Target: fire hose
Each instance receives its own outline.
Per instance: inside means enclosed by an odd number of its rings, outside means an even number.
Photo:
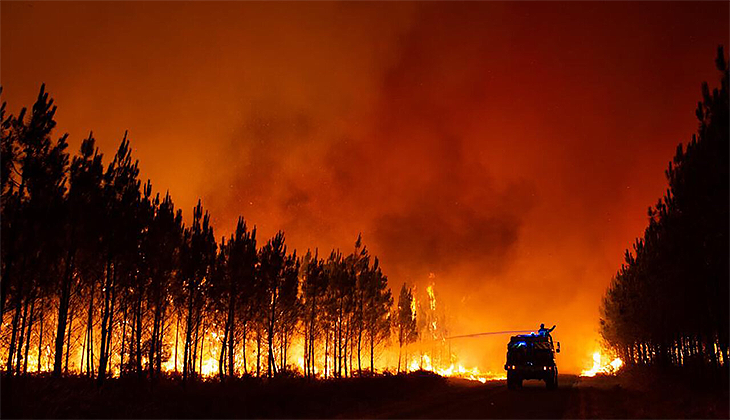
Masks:
[[[533,330],[515,330],[511,331],[505,331],[487,332],[471,334],[454,336],[445,338],[448,340],[459,338],[467,338],[480,336],[491,335],[508,334],[521,333],[525,333],[536,332]]]

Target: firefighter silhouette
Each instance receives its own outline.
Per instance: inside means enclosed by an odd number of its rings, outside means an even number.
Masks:
[[[556,325],[553,325],[553,327],[549,329],[545,328],[544,322],[543,324],[540,324],[540,327],[538,331],[538,335],[543,336],[547,336],[551,338],[552,338],[550,334],[556,327]]]

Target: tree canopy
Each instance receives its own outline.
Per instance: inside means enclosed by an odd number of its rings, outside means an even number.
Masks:
[[[607,290],[601,308],[600,331],[607,344],[615,349],[627,363],[728,366],[728,287],[730,276],[728,263],[729,247],[729,196],[728,66],[722,47],[718,47],[716,63],[720,76],[720,87],[710,90],[707,83],[702,84],[702,99],[697,106],[698,131],[686,145],[679,144],[674,157],[665,172],[668,183],[666,194],[648,209],[649,222],[641,238],[636,239],[632,250],[626,250],[624,261]]]

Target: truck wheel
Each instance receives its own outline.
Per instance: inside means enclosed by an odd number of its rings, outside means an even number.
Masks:
[[[554,374],[547,378],[545,378],[546,388],[549,389],[556,389],[557,387],[557,374]]]
[[[516,375],[515,375],[508,373],[507,378],[507,383],[508,389],[516,389],[521,386],[521,384],[522,380],[517,378]]]

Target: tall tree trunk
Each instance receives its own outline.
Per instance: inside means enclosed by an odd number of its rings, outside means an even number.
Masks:
[[[8,354],[6,366],[6,372],[12,375],[14,367],[14,357],[16,349],[15,349],[17,340],[18,328],[20,321],[21,311],[21,307],[20,296],[14,297],[15,302],[15,313],[13,317],[12,326],[12,331],[10,344],[8,350]]]
[[[308,347],[306,347],[307,360],[309,361],[309,377],[314,377],[316,373],[315,370],[315,361],[313,351],[314,338],[315,326],[315,320],[316,296],[312,296],[312,301],[310,315],[308,332],[309,338]]]
[[[85,329],[83,339],[81,353],[81,358],[79,366],[79,374],[81,375],[83,374],[84,364],[85,358],[87,354],[88,330],[88,329]],[[68,356],[68,351],[67,354]]]
[[[374,370],[374,329],[371,329],[370,334],[370,371],[371,375],[374,375],[375,371]]]
[[[63,358],[63,349],[65,332],[70,300],[70,292],[72,275],[74,268],[75,251],[72,245],[69,249],[66,259],[66,263],[62,279],[61,292],[59,300],[59,306],[57,320],[57,328],[55,342],[54,367],[53,376],[60,377],[61,373]]]
[[[135,359],[136,371],[139,378],[143,378],[142,361],[142,351],[141,347],[142,337],[142,296],[141,291],[138,290],[135,305],[135,326],[134,330],[135,346],[135,353],[136,351]]]
[[[180,314],[181,316],[179,309],[177,312],[175,339],[175,350],[174,355],[175,359],[174,362],[174,367],[176,374],[178,371],[178,346],[179,332]]]
[[[350,349],[351,339],[350,335],[351,333],[351,328],[350,321],[348,318],[346,325],[345,331],[344,350],[344,369],[345,377],[349,377],[351,369],[351,347]]]
[[[200,353],[199,360],[200,360],[198,372],[202,378],[203,372],[203,357],[204,353],[205,333],[205,326],[203,326],[203,333],[201,334]]]
[[[354,326],[350,327],[348,325],[348,337],[350,345],[349,346],[349,362],[348,360],[349,366],[349,376],[352,377],[354,368],[353,365],[354,343]]]
[[[90,321],[87,325],[86,333],[87,335],[86,358],[87,376],[93,376],[94,368],[94,356],[93,349],[94,345],[93,334],[93,326]]]
[[[12,280],[11,274],[14,260],[14,251],[15,233],[18,228],[11,228],[10,231],[7,242],[3,244],[7,252],[3,259],[4,265],[2,275],[2,281],[0,281],[0,321],[3,321],[6,309],[5,305],[9,286]],[[20,196],[18,196],[18,201],[20,201]]]
[[[106,377],[108,360],[111,353],[111,339],[113,331],[113,319],[116,293],[116,279],[117,273],[116,266],[110,257],[107,261],[106,284],[104,291],[104,309],[101,334],[101,342],[99,360],[98,382],[102,383]]]
[[[5,307],[9,285],[12,280],[12,268],[14,268],[16,247],[15,243],[18,232],[18,228],[9,223],[10,231],[8,233],[6,243],[2,244],[8,251],[3,259],[4,267],[0,283],[0,323],[3,322],[6,309]],[[20,209],[25,189],[26,178],[21,176],[21,182],[19,186],[15,201],[15,209]],[[11,214],[7,215],[3,215],[3,217],[12,217],[11,220],[15,219],[16,214]],[[12,373],[9,369],[7,373]],[[8,359],[9,364],[11,358]]]
[[[92,374],[93,360],[93,311],[94,289],[94,282],[92,282],[91,287],[89,302],[86,331],[87,337],[87,352],[86,356],[87,360],[87,375]]]
[[[229,326],[225,325],[224,332],[224,336],[221,345],[220,355],[218,360],[219,374],[220,379],[222,380],[225,374],[224,369],[224,362],[226,358],[227,340],[228,331],[228,327]]]
[[[348,320],[346,324],[345,333],[344,346],[343,344],[344,350],[344,371],[345,377],[348,377],[350,372],[351,366],[351,352],[349,347],[350,345],[350,321]]]
[[[261,327],[259,324],[257,327],[257,363],[256,367],[257,373],[257,377],[261,377],[261,356],[260,358],[261,352]]]
[[[326,380],[328,376],[328,367],[329,347],[329,330],[326,330],[325,333],[326,338],[325,341],[325,348],[324,369],[324,376]]]
[[[72,310],[69,314],[69,318],[68,322],[69,322],[68,332],[66,335],[66,351],[65,356],[64,373],[68,375],[68,363],[70,352],[70,343],[71,337],[73,333],[72,324],[73,326],[74,313]],[[83,364],[81,364],[79,370],[81,371]]]
[[[116,270],[115,268],[111,288],[112,288],[111,297],[111,304],[108,323],[107,324],[107,334],[106,351],[104,355],[105,366],[104,375],[102,375],[105,379],[107,371],[111,370],[110,368],[111,364],[112,350],[112,341],[114,329],[114,320],[116,297],[117,283],[116,274]]]
[[[309,326],[306,326],[305,335],[306,343],[304,343],[303,351],[305,367],[305,377],[309,378],[313,375],[312,371],[313,363],[311,359],[310,348],[311,339],[309,333]]]
[[[339,347],[340,325],[339,319],[336,319],[334,323],[334,328],[332,338],[332,377],[339,377],[338,371]]]
[[[285,331],[283,331],[283,326],[282,329],[280,336],[279,349],[279,365],[281,370],[285,370],[286,366],[285,365],[285,357],[284,359],[285,351]]]
[[[157,342],[157,339],[159,334],[160,322],[159,303],[159,299],[156,295],[154,298],[155,302],[155,308],[153,318],[153,329],[150,340],[150,344],[148,356],[148,373],[150,378],[154,378],[156,370],[155,366]]]
[[[187,378],[190,370],[189,361],[191,348],[190,347],[191,343],[192,329],[193,318],[192,320],[194,287],[192,280],[189,288],[188,311],[186,323],[186,327],[184,351],[183,374],[183,380],[185,381]]]
[[[288,358],[288,351],[290,343],[289,341],[291,336],[291,333],[289,333],[285,332],[284,340],[283,359],[283,363],[282,365],[286,370]]]
[[[228,373],[231,377],[235,376],[234,356],[235,338],[234,336],[235,332],[235,302],[232,297],[229,306],[228,323],[228,327],[229,333],[227,337],[228,339]]]
[[[305,324],[303,351],[304,374],[305,378],[310,378],[309,361],[309,347],[308,349],[309,341],[309,326]]]
[[[244,374],[248,376],[247,365],[247,354],[246,356],[247,350],[247,322],[248,321],[244,320],[242,333],[243,333],[242,339],[243,355],[243,360]]]
[[[275,361],[273,353],[274,330],[275,320],[275,312],[277,301],[277,295],[274,291],[272,298],[271,309],[268,330],[268,376],[270,379],[276,372]]]
[[[94,345],[93,324],[90,324],[89,333],[89,342],[90,344],[88,348],[89,352],[88,360],[89,362],[90,371],[89,373],[90,377],[94,377],[95,368]]]
[[[315,334],[314,325],[312,328],[311,334],[311,338],[308,351],[309,351],[310,358],[311,372],[313,378],[317,377],[316,376],[316,361],[314,347],[315,349]]]
[[[103,382],[103,377],[105,374],[106,362],[105,358],[107,337],[108,331],[107,323],[108,323],[110,305],[111,271],[111,262],[108,258],[106,266],[106,270],[104,282],[104,286],[102,290],[103,294],[103,309],[102,314],[101,335],[99,359],[99,368],[98,373],[99,375],[97,379],[99,383]]]
[[[126,349],[126,336],[128,317],[127,305],[124,305],[123,313],[122,332],[122,338],[120,354],[119,375],[121,377],[123,373],[124,369],[124,356]],[[124,302],[124,297],[122,299]]]
[[[147,368],[148,375],[150,379],[154,379],[155,369],[154,363],[155,359],[156,345],[156,340],[158,335],[159,321],[157,318],[157,310],[156,308],[153,317],[153,327],[152,332],[150,336],[149,342],[150,344],[147,350],[148,363]]]
[[[42,360],[41,361],[42,349],[43,334],[44,324],[44,311],[43,300],[41,300],[40,305],[41,309],[39,317],[40,329],[38,339],[38,345],[37,368],[37,373],[40,373]]]
[[[347,334],[348,332],[348,327],[347,323],[343,320],[342,325],[342,339],[340,343],[340,350],[339,350],[341,358],[340,359],[341,377],[347,377],[348,373],[347,356],[348,356],[347,352],[348,338]]]
[[[358,376],[362,376],[361,355],[361,346],[363,329],[361,324],[358,331],[357,349],[358,371]]]
[[[195,375],[197,364],[197,355],[199,339],[198,332],[199,334],[199,326],[196,314],[193,319],[194,327],[194,335],[191,337],[192,341],[191,345],[192,349],[190,354],[190,358],[189,367],[191,374]]]
[[[403,364],[403,369],[406,373],[410,372],[408,364],[409,366],[410,362],[409,364],[408,353],[408,344],[407,341],[405,345],[406,351],[406,358],[402,360],[406,363]]]
[[[167,307],[163,299],[160,321],[160,325],[158,333],[159,335],[156,341],[156,346],[157,350],[156,355],[156,373],[157,377],[160,377],[161,373],[162,357],[163,345],[165,337],[165,332],[168,327],[166,327],[166,317]]]
[[[23,368],[23,373],[25,374],[27,373],[28,355],[30,344],[30,340],[32,331],[32,327],[34,322],[34,315],[35,299],[33,299],[31,304],[28,327],[27,328],[27,333],[24,357]]]
[[[338,328],[337,347],[336,349],[337,353],[337,377],[342,378],[343,349],[342,347],[344,314],[343,307],[343,302],[341,298],[340,301]]]
[[[17,347],[15,358],[15,372],[19,374],[22,373],[22,362],[23,360],[22,355],[23,355],[22,351],[24,343],[25,337],[25,332],[28,315],[28,301],[32,298],[28,297],[25,301],[23,305],[23,312],[21,325],[19,333],[19,337]]]
[[[333,324],[333,330],[330,332],[332,333],[331,340],[331,373],[332,377],[337,377],[337,342],[338,326],[338,322],[336,319]]]

